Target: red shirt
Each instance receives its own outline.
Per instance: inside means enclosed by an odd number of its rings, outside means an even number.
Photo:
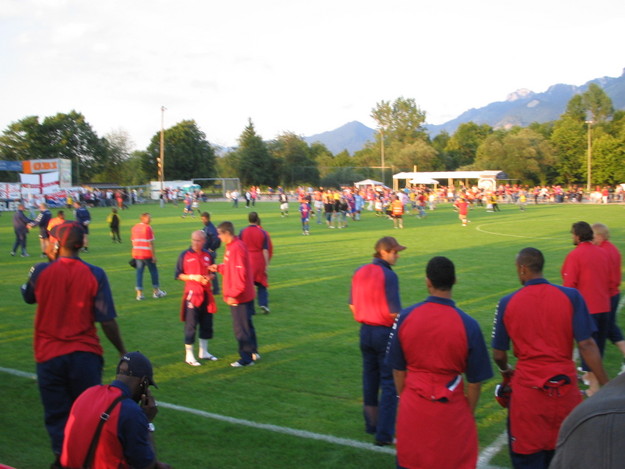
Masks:
[[[468,208],[469,204],[465,201],[456,201],[454,205],[457,207],[460,215],[467,215],[468,213]]]
[[[534,279],[526,282],[523,288],[501,299],[498,305],[493,333],[492,348],[499,350],[508,350],[511,339],[514,346],[514,355],[518,358],[511,384],[513,391],[511,398],[509,418],[509,431],[513,438],[512,447],[515,453],[530,454],[555,448],[560,425],[573,408],[582,401],[578,390],[575,363],[572,356],[574,340],[581,341],[592,337],[594,324],[588,313],[585,302],[577,290],[553,285],[544,279]],[[552,392],[544,392],[545,386],[554,376],[567,375],[570,383]]]
[[[578,289],[584,298],[591,314],[605,313],[610,311],[610,275],[608,254],[601,248],[587,241],[578,244],[567,256],[562,267],[561,272],[564,286]]]
[[[619,290],[622,279],[621,266],[621,254],[616,246],[608,240],[605,240],[598,246],[602,249],[607,252],[610,263],[609,265],[610,273],[610,295],[613,296],[619,294]]]
[[[35,266],[27,283],[23,288],[23,295],[26,303],[38,303],[35,319],[34,351],[36,362],[41,363],[59,356],[81,351],[104,355],[96,330],[95,323],[115,319],[116,313],[107,276],[101,268],[88,264],[78,258],[60,257],[56,262],[39,264]]]
[[[255,291],[254,286],[247,248],[241,240],[235,237],[226,247],[223,264],[219,264],[219,271],[223,276],[222,295],[226,298],[233,298],[239,303],[245,303],[251,301],[255,298]]]
[[[192,275],[201,275],[207,277],[212,275],[209,271],[209,266],[213,264],[213,258],[209,251],[202,249],[199,253],[191,249],[187,249],[180,254],[176,267],[175,276],[177,279],[181,274]],[[217,308],[215,302],[212,292],[212,281],[203,286],[200,282],[190,280],[185,282],[185,286],[182,298],[181,315],[181,321],[185,322],[185,307],[187,302],[191,302],[196,308],[206,303],[206,312],[211,313],[217,312]]]
[[[374,258],[373,263],[362,266],[356,270],[352,279],[349,304],[353,306],[355,320],[367,325],[392,327],[395,319],[391,314],[398,314],[401,309],[398,279],[388,263],[378,258]]]
[[[258,225],[252,224],[240,231],[239,238],[244,243],[247,248],[249,255],[249,259],[252,271],[253,281],[266,287],[268,286],[267,269],[267,265],[263,251],[267,250],[269,254],[269,260],[272,255],[272,246],[269,234]]]
[[[122,394],[121,389],[110,386],[95,386],[86,390],[73,405],[66,427],[62,456],[62,463],[64,467],[82,467],[88,452],[92,437],[94,435],[100,419],[100,415],[107,410],[114,400]],[[125,469],[130,467],[123,456],[123,448],[117,436],[117,432],[121,403],[118,403],[109,414],[109,418],[103,426],[93,459],[92,467],[100,469],[117,468]],[[91,414],[91,418],[85,417]]]
[[[130,391],[126,385],[120,381],[113,381],[112,385],[100,385],[91,387],[82,393],[73,404],[65,429],[65,435],[61,460],[63,467],[82,467],[90,446],[91,441],[102,415],[118,397],[126,397],[116,404],[102,428],[99,441],[91,467],[95,469],[120,469],[146,467],[156,459],[148,434],[148,419],[139,405],[130,398]]]
[[[401,312],[387,351],[387,362],[393,369],[406,371],[405,385],[401,395],[396,424],[398,466],[414,468],[438,468],[475,469],[478,455],[478,441],[475,421],[463,388],[462,373],[466,374],[468,382],[481,382],[493,376],[486,346],[478,322],[454,306],[453,300],[430,296],[425,302],[410,306]]]

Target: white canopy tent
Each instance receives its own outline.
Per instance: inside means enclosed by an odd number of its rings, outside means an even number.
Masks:
[[[387,187],[383,182],[377,181],[370,179],[367,179],[354,183],[355,186],[370,186],[368,185],[375,186],[380,186]]]

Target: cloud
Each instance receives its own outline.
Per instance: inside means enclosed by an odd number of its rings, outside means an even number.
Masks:
[[[459,0],[424,2],[354,0],[305,2],[300,0],[280,0],[223,2],[146,0],[94,2],[74,0],[0,0],[0,52],[2,56],[0,126],[32,114],[44,116],[75,109],[82,112],[100,135],[119,128],[126,129],[141,149],[160,128],[160,106],[167,105],[166,124],[170,126],[183,119],[195,119],[212,143],[234,144],[251,116],[261,136],[270,139],[286,129],[305,136],[332,129],[355,119],[373,127],[369,114],[377,102],[402,96],[414,98],[432,123],[442,123],[470,108],[501,100],[519,87],[542,91],[557,82],[579,84],[600,75],[620,75],[623,63],[616,63],[625,4],[612,0],[598,0],[592,5],[593,21],[588,22],[588,8],[578,0],[528,1],[513,8],[509,3],[492,0],[470,3]]]

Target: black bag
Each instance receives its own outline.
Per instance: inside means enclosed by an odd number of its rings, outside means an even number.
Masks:
[[[131,267],[136,269],[137,268],[137,264],[136,259],[132,258],[129,262],[129,264]]]

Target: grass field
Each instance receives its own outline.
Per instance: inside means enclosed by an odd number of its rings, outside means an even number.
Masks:
[[[155,422],[157,429],[155,436],[160,458],[178,468],[371,468],[395,467],[393,452],[370,445],[371,437],[364,432],[361,414],[360,357],[358,346],[358,328],[347,306],[350,279],[355,267],[370,261],[376,239],[391,234],[407,247],[396,265],[404,307],[421,300],[427,295],[423,278],[426,262],[434,255],[448,256],[456,265],[458,280],[453,296],[459,306],[478,320],[488,341],[497,299],[519,287],[514,266],[514,255],[525,246],[541,248],[546,257],[546,278],[559,283],[559,268],[572,246],[569,231],[573,221],[603,222],[611,228],[613,243],[625,251],[624,206],[557,205],[529,206],[525,213],[512,206],[502,206],[501,213],[486,213],[482,207],[470,212],[471,225],[463,228],[449,205],[442,205],[424,219],[407,216],[404,230],[393,230],[391,222],[368,213],[344,230],[331,230],[311,222],[311,236],[302,236],[296,204],[291,204],[292,216],[281,219],[277,202],[261,202],[255,206],[274,242],[275,254],[269,270],[271,315],[254,317],[262,360],[251,368],[233,369],[227,365],[237,358],[229,311],[219,298],[214,337],[208,348],[221,359],[193,369],[184,363],[183,331],[178,312],[183,284],[174,280],[174,267],[179,253],[189,245],[191,231],[202,227],[199,219],[180,219],[181,207],[137,206],[121,213],[123,245],[111,243],[105,221],[110,209],[92,209],[90,252],[81,257],[107,270],[118,312],[118,321],[128,350],[141,350],[152,360],[159,389],[154,393],[158,401],[201,411],[198,415],[163,405]],[[5,372],[10,369],[34,374],[32,343],[33,306],[23,303],[19,290],[36,258],[9,257],[14,237],[9,212],[0,216],[0,397],[0,462],[24,469],[47,467],[52,459],[35,381],[29,377]],[[147,208],[153,215],[162,288],[168,292],[167,298],[137,302],[134,298],[134,270],[127,264],[130,257],[129,230]],[[505,430],[505,413],[491,396],[498,377],[485,384],[476,416],[481,448],[488,446]],[[232,209],[227,202],[203,203],[201,209],[210,211],[215,222],[232,220],[237,231],[247,225],[247,208]],[[201,412],[365,443],[361,447],[310,438],[311,434],[295,435],[209,417]],[[113,378],[117,357],[112,346],[105,340],[105,383]],[[621,366],[615,347],[607,346],[606,367],[613,377]],[[493,466],[510,467],[505,448],[490,462]],[[30,254],[39,252],[35,232],[28,239]]]

